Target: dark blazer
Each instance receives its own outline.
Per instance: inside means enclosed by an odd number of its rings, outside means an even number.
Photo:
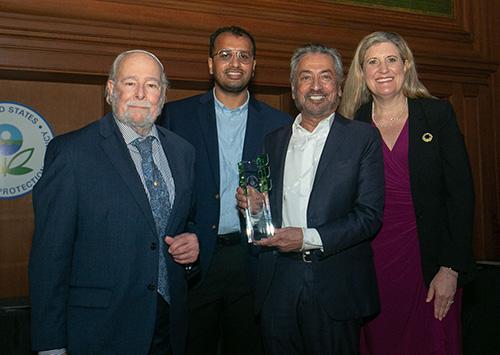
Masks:
[[[67,347],[72,354],[148,354],[154,330],[157,299],[156,287],[158,271],[158,236],[146,193],[123,138],[111,114],[107,114],[102,119],[76,131],[54,138],[49,144],[45,159],[44,173],[32,192],[35,215],[35,230],[29,268],[32,315],[32,348],[38,350]],[[184,140],[163,128],[159,128],[159,137],[169,163],[175,183],[175,198],[166,234],[174,236],[184,230],[191,203],[194,174],[194,148]],[[167,264],[171,297],[170,318],[170,335],[174,354],[183,354],[187,325],[185,268],[167,257]]]
[[[434,99],[409,99],[409,147],[408,151],[411,189],[416,218],[421,253],[422,269],[425,281],[428,286],[441,266],[451,267],[459,272],[459,286],[472,278],[474,270],[472,247],[474,209],[474,192],[470,166],[463,137],[458,127],[452,106],[446,101]],[[371,123],[371,102],[364,105],[358,110],[355,119]],[[432,139],[426,143],[429,137],[428,133],[432,134]]]
[[[202,271],[208,270],[215,248],[218,229],[220,210],[220,177],[218,139],[213,92],[212,90],[204,94],[166,104],[162,114],[161,123],[167,128],[183,137],[195,147],[196,153],[196,207],[195,222],[200,244],[200,256]],[[246,132],[242,160],[253,160],[257,155],[262,153],[263,140],[266,134],[275,129],[284,125],[290,125],[291,120],[288,115],[271,107],[264,103],[256,100],[250,95]],[[241,241],[247,243],[245,239]]]
[[[375,129],[366,124],[345,119],[340,114],[336,114],[320,158],[307,208],[307,227],[317,229],[323,244],[324,254],[321,260],[312,264],[314,275],[316,293],[320,303],[332,318],[339,320],[359,318],[376,313],[379,309],[378,294],[370,240],[381,225],[384,195],[383,161],[379,134]],[[292,131],[291,127],[284,127],[267,136],[265,142],[265,151],[269,154],[271,174],[274,184],[270,194],[273,222],[278,228],[282,224],[283,176],[286,154]],[[276,250],[262,250],[259,260],[256,305],[259,312],[273,278],[275,262],[279,254]]]

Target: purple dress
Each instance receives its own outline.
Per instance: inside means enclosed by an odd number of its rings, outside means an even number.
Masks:
[[[385,204],[382,229],[372,243],[380,297],[381,311],[379,315],[363,327],[361,341],[361,354],[368,355],[456,355],[461,354],[460,327],[461,289],[457,291],[454,303],[445,318],[441,322],[433,317],[433,302],[426,303],[427,288],[424,282],[421,268],[420,253],[415,216],[411,193],[408,160],[408,149],[409,137],[407,120],[392,150],[384,143],[383,148],[385,175]]]

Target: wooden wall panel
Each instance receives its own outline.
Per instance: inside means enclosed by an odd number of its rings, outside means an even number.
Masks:
[[[491,103],[492,111],[491,111],[494,129],[495,143],[493,147],[495,151],[493,162],[495,166],[495,186],[494,184],[496,206],[494,214],[494,218],[493,229],[491,237],[496,240],[492,247],[495,249],[495,255],[500,255],[500,167],[500,83],[500,72],[498,69],[491,77],[491,90],[492,98]],[[500,63],[500,2],[496,1],[492,1],[484,18],[486,19],[489,25],[489,47],[492,54],[496,61]]]
[[[15,101],[32,107],[48,121],[55,134],[60,134],[85,125],[103,114],[104,103],[102,86],[66,83],[37,82],[29,81],[0,80],[0,101]],[[33,215],[31,201],[31,193],[20,198],[0,201],[0,298],[17,297],[27,294],[27,263],[33,230]]]
[[[2,101],[16,101],[32,107],[48,121],[55,135],[57,135],[83,126],[101,116],[104,111],[104,90],[102,85],[75,84],[71,83],[45,82],[18,80],[0,80],[0,97]]]
[[[157,54],[164,63],[172,87],[167,96],[170,101],[205,92],[211,85],[207,67],[208,36],[216,28],[223,25],[235,24],[245,27],[255,36],[257,43],[257,70],[251,90],[257,97],[276,107],[295,115],[296,111],[289,90],[289,59],[294,49],[307,42],[322,42],[341,51],[347,69],[357,43],[365,35],[376,30],[389,30],[401,33],[413,49],[421,77],[434,95],[449,99],[454,106],[467,144],[475,181],[476,207],[475,253],[478,259],[500,260],[500,75],[498,69],[500,58],[500,2],[487,0],[454,0],[455,14],[452,18],[335,3],[327,0],[305,1],[275,0],[234,0],[229,5],[227,1],[123,0],[44,0],[0,0],[0,101],[13,100],[31,106],[51,122],[57,134],[78,128],[96,119],[109,109],[103,100],[103,88],[109,68],[117,53],[132,48],[143,48]],[[30,195],[16,200],[0,200],[0,299],[27,295],[26,267],[33,227]],[[385,25],[379,25],[382,17]]]
[[[31,204],[31,195],[29,194],[15,200],[6,200],[0,202],[0,286],[0,298],[5,298],[18,297],[27,295],[28,290],[27,267],[27,260],[31,244],[31,238],[33,230],[33,216]]]
[[[462,132],[464,133],[471,165],[473,172],[473,178],[475,182],[475,200],[476,210],[484,205],[484,190],[481,178],[483,171],[481,161],[481,154],[480,138],[478,134],[479,124],[479,100],[477,96],[478,95],[465,97],[463,103],[463,110],[464,114],[461,117],[461,121],[467,120],[462,123]],[[484,213],[480,214],[475,213],[475,234],[483,237],[476,239],[482,243],[484,243],[484,224],[482,220],[485,215]]]

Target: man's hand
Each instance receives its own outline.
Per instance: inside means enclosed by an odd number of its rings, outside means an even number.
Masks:
[[[175,262],[185,265],[194,263],[197,259],[199,254],[199,245],[197,236],[193,233],[183,233],[174,237],[166,236],[164,239],[165,243],[169,246],[168,251],[172,256]]]
[[[264,238],[255,242],[256,245],[270,247],[274,247],[278,248],[282,252],[298,252],[302,249],[303,243],[303,232],[302,228],[294,227],[287,227],[285,228],[277,228],[273,236],[268,238]]]
[[[244,214],[244,210],[250,206],[250,212],[253,216],[257,215],[262,211],[264,200],[263,194],[256,189],[248,185],[247,190],[247,195],[241,187],[238,187],[235,196],[237,201],[237,205],[241,213]]]
[[[241,187],[237,187],[236,193],[235,198],[236,196],[237,206],[242,214],[244,211],[248,206],[247,199],[243,189]]]

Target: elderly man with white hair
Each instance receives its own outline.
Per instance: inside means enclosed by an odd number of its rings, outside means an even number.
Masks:
[[[44,173],[33,192],[35,227],[29,269],[32,312],[32,348],[42,354],[183,354],[187,328],[186,305],[186,266],[196,261],[199,249],[197,236],[187,231],[193,186],[194,150],[191,145],[173,133],[154,124],[162,108],[168,84],[162,64],[154,54],[141,50],[132,50],[120,54],[113,63],[106,89],[106,98],[114,111],[81,129],[54,138],[49,144],[45,158]]]

